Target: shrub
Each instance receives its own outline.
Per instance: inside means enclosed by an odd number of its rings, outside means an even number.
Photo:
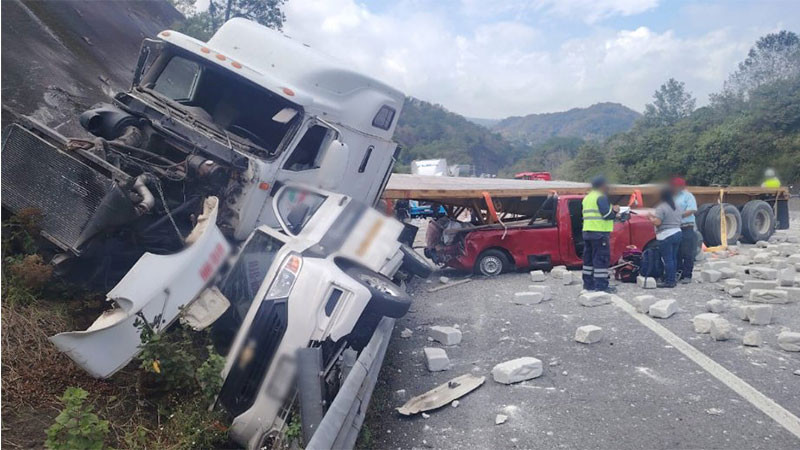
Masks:
[[[222,386],[222,380],[221,373],[224,367],[225,362],[225,358],[219,355],[210,344],[207,348],[209,356],[196,371],[196,379],[204,396],[209,402],[213,401]]]
[[[55,423],[48,428],[45,446],[50,449],[59,450],[92,449],[100,449],[104,447],[105,439],[109,432],[109,423],[105,420],[100,420],[96,414],[92,413],[93,405],[83,405],[89,393],[81,388],[73,387],[68,387],[61,398],[64,408],[56,418]]]

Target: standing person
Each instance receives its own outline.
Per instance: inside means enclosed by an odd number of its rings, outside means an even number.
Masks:
[[[764,180],[761,186],[767,188],[781,188],[781,181],[777,178],[775,170],[771,168],[766,168],[764,175]]]
[[[682,211],[682,218],[680,227],[681,231],[681,240],[678,252],[677,269],[680,274],[680,283],[685,284],[691,283],[696,249],[698,244],[695,229],[695,214],[697,210],[697,203],[693,194],[686,190],[686,181],[682,178],[678,177],[674,177],[670,183],[673,193],[675,205]]]
[[[592,180],[592,189],[584,198],[582,202],[582,210],[583,220],[582,235],[584,242],[582,279],[583,278],[583,289],[610,292],[616,292],[615,288],[609,286],[610,236],[614,226],[614,219],[620,207],[616,205],[612,206],[607,196],[609,187],[605,178],[601,174]]]
[[[651,221],[656,227],[656,236],[659,247],[659,251],[664,262],[665,277],[663,282],[659,281],[657,287],[673,288],[676,286],[677,258],[682,236],[681,229],[682,211],[676,206],[671,189],[667,187],[661,191],[661,203],[656,207],[654,215],[649,216]]]

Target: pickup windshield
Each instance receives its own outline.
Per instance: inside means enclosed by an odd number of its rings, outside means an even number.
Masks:
[[[148,74],[147,81],[144,86],[169,99],[182,105],[187,112],[195,118],[220,130],[236,136],[262,149],[266,156],[275,154],[294,121],[290,120],[277,121],[272,118],[285,109],[296,109],[292,104],[275,94],[233,73],[199,58],[189,55],[167,54],[165,62],[153,65],[154,74]],[[295,114],[295,119],[301,115]]]

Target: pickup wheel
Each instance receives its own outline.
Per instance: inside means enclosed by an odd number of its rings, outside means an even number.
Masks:
[[[773,233],[776,226],[776,222],[772,207],[767,203],[761,200],[753,200],[746,203],[741,211],[742,221],[742,241],[753,244],[761,240],[767,240]]]
[[[371,299],[367,309],[371,311],[390,318],[399,318],[405,315],[410,307],[412,301],[409,295],[402,289],[386,277],[380,274],[358,266],[354,266],[344,270],[347,274],[367,288],[370,291]]]
[[[417,252],[411,247],[403,243],[400,248],[400,249],[403,254],[403,261],[402,266],[407,272],[424,279],[429,277],[433,271],[433,267]]]
[[[475,265],[475,272],[488,277],[496,276],[507,270],[510,264],[506,255],[503,251],[496,249],[490,249],[481,253],[478,258]]]

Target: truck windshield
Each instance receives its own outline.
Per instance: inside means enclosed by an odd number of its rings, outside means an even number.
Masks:
[[[276,199],[277,210],[281,219],[288,229],[286,231],[291,234],[296,235],[301,231],[323,203],[327,197],[321,194],[314,192],[294,187],[287,187],[280,193]]]
[[[228,133],[262,149],[268,156],[276,153],[280,144],[295,120],[283,121],[272,120],[275,115],[287,108],[294,108],[293,104],[266,89],[262,88],[231,72],[220,68],[199,58],[189,56],[171,55],[165,64],[154,64],[154,70],[161,70],[155,75],[148,76],[149,81],[144,86],[184,106],[185,110],[196,119]]]

